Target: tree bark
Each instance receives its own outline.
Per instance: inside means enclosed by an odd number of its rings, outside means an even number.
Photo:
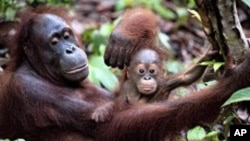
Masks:
[[[218,50],[221,54],[225,62],[227,59],[228,53],[232,53],[234,63],[237,64],[241,62],[244,59],[245,55],[245,48],[249,47],[248,43],[238,18],[235,0],[195,0],[197,7],[199,15],[200,14],[204,31],[206,35],[214,50]]]

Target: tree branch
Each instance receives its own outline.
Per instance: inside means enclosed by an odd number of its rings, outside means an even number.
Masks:
[[[247,40],[243,31],[237,14],[236,4],[235,0],[195,0],[197,5],[198,11],[201,17],[203,28],[204,31],[209,41],[212,45],[213,49],[216,50],[220,51],[224,60],[227,60],[228,53],[231,52],[233,53],[233,59],[236,64],[240,62],[244,59],[245,49],[243,48],[248,48],[249,46],[247,42]]]

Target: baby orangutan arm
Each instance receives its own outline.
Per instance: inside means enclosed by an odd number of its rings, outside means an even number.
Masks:
[[[208,61],[213,59],[215,55],[217,55],[218,52],[214,50],[211,50],[211,48],[209,48],[196,63],[184,72],[182,73],[169,78],[168,80],[164,85],[166,86],[163,86],[169,88],[169,90],[172,90],[180,86],[184,86],[189,85],[198,80],[203,74],[207,67],[207,66],[199,64],[205,61]]]

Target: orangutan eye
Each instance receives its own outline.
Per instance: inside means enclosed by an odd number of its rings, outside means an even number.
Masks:
[[[51,39],[51,43],[54,47],[59,41],[58,37],[54,37]]]
[[[139,69],[139,73],[142,74],[145,72],[144,69]]]
[[[150,69],[149,71],[152,75],[153,73],[154,75],[155,71],[154,69]]]
[[[65,33],[64,31],[64,39],[69,39],[70,38],[70,34],[67,30]]]

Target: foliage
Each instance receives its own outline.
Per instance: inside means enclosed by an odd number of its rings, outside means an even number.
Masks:
[[[250,0],[241,0],[249,7],[250,7]]]
[[[130,7],[145,7],[154,11],[159,15],[168,20],[175,20],[176,27],[183,24],[187,22],[189,13],[188,14],[188,9],[191,9],[195,7],[195,1],[193,0],[189,0],[185,1],[185,2],[181,0],[175,1],[171,1],[171,3],[175,3],[174,4],[170,6],[166,6],[167,4],[164,5],[164,1],[166,4],[166,1],[160,0],[121,0],[117,0],[115,7],[116,10],[118,11],[123,10]]]
[[[166,8],[162,5],[162,1],[160,0],[153,0],[155,1],[149,0],[140,0],[136,1],[132,0],[118,0],[116,4],[116,10],[123,10],[127,7],[133,7],[144,6],[153,10],[154,10],[162,16],[167,19],[172,19],[176,17],[176,16],[173,11],[170,10]]]
[[[30,5],[35,6],[43,4],[50,5],[64,5],[64,7],[71,2],[73,1],[71,0],[28,0],[24,1],[16,0],[1,0],[0,3],[0,21],[1,19],[1,18],[7,21],[14,21],[16,17],[16,12],[25,7]]]
[[[206,132],[203,127],[199,126],[196,126],[195,128],[188,130],[187,135],[188,140],[192,141],[193,140],[201,140],[208,139],[212,141],[219,141],[219,138],[218,138],[220,134],[224,136],[226,138],[229,132],[230,128],[229,128],[235,118],[235,116],[232,112],[232,111],[227,108],[229,105],[234,104],[240,102],[246,101],[250,101],[249,92],[250,94],[250,87],[248,87],[239,90],[235,92],[234,93],[223,105],[224,108],[221,113],[218,119],[213,123],[216,124],[220,123],[220,121],[224,121],[221,123],[223,127],[223,130],[221,131],[211,128],[211,130],[210,132]],[[213,124],[210,125],[213,126]]]
[[[185,68],[184,64],[182,64],[184,63],[176,60],[169,60],[165,63],[165,67],[166,71],[170,73],[171,74],[175,74],[179,72]]]
[[[201,65],[208,66],[212,66],[215,72],[219,70],[219,68],[220,68],[226,63],[222,62],[217,62],[213,60],[214,61],[205,61],[201,63]]]
[[[206,137],[206,133],[204,129],[205,128],[203,128],[199,126],[194,127],[196,128],[190,129],[187,133],[187,139],[190,140],[201,140],[205,138]]]
[[[244,88],[239,90],[235,92],[234,93],[223,105],[223,107],[231,104],[240,102],[245,101],[250,101],[250,96],[249,98],[250,91],[250,87],[246,87],[248,88]]]
[[[96,84],[101,85],[105,87],[110,90],[114,90],[116,87],[118,83],[118,79],[112,71],[112,69],[107,67],[104,63],[103,55],[104,55],[105,48],[107,44],[108,40],[108,38],[116,22],[112,23],[114,24],[109,23],[101,24],[103,25],[99,28],[91,29],[86,30],[83,34],[83,39],[88,45],[90,49],[91,54],[89,57],[90,74],[88,75],[89,80]]]
[[[24,2],[20,2],[17,0],[1,0],[0,3],[0,19],[3,18],[8,21],[13,21],[15,19],[16,11],[25,6],[25,3]]]
[[[117,86],[118,82],[118,80],[117,78],[109,68],[105,65],[103,61],[103,57],[102,56],[92,55],[89,59],[90,73],[88,77],[90,81],[91,81],[96,84],[101,84],[105,87],[110,90],[114,90]]]

